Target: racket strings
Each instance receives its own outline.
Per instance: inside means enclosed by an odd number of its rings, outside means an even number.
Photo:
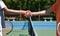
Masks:
[[[9,23],[10,21],[10,26],[11,26],[10,30],[7,34],[6,32],[7,35],[13,31],[13,24],[10,20]]]

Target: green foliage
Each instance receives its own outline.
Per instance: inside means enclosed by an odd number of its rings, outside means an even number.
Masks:
[[[56,1],[54,0],[3,0],[7,6],[9,8],[14,9],[18,9],[29,10],[34,11],[38,11],[40,7],[40,10],[47,9]]]
[[[34,11],[38,11],[50,8],[53,4],[55,1],[56,0],[3,0],[7,6],[7,7],[11,9],[22,10],[29,10]],[[54,13],[52,13],[53,15],[51,16],[56,17],[54,15]],[[50,14],[46,16],[50,16],[52,15]]]

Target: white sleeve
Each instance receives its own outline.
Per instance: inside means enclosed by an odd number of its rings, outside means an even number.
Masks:
[[[6,6],[3,1],[0,1],[0,6],[2,10],[4,7],[6,7]]]

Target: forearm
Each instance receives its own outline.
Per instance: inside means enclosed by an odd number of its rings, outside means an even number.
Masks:
[[[31,11],[30,11],[18,10],[9,9],[6,7],[2,9],[6,12],[4,13],[13,14],[22,14],[26,17],[30,17],[31,15]]]
[[[52,11],[50,7],[49,9],[41,11],[35,12],[32,13],[33,16],[38,15],[47,15],[47,14],[52,12]]]
[[[9,9],[5,12],[9,13],[13,13],[20,14],[24,14],[22,13],[27,11],[22,10],[15,10]]]
[[[27,12],[23,10],[17,10],[9,9],[6,7],[5,6],[4,11],[7,13],[12,13],[21,14],[25,14],[22,12]]]
[[[33,12],[32,14],[33,16],[40,15],[45,15],[46,11],[47,10],[42,10],[44,11]]]

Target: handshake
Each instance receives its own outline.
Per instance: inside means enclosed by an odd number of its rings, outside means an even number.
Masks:
[[[22,14],[26,17],[28,18],[32,16],[41,15],[45,15],[46,14],[46,10],[36,12],[32,12],[28,10],[26,11],[22,11],[21,14]]]
[[[32,16],[32,12],[28,10],[24,13],[24,15],[27,19],[28,18]]]
[[[20,13],[22,14],[27,18],[31,17],[33,15],[31,11],[27,10],[28,11],[24,11]]]

